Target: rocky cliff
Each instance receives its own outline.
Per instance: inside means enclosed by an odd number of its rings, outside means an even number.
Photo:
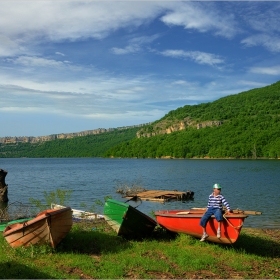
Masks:
[[[198,122],[190,119],[189,117],[179,121],[170,120],[166,120],[159,122],[153,124],[148,126],[141,129],[137,132],[137,138],[144,137],[151,137],[156,135],[165,134],[169,134],[173,132],[183,130],[187,128],[187,127],[191,127],[199,129],[207,127],[218,126],[222,125],[224,123],[221,121],[216,121],[218,120],[212,121]]]
[[[68,139],[76,137],[83,136],[98,134],[109,132],[117,130],[121,130],[138,127],[142,127],[146,125],[149,125],[151,123],[147,123],[145,124],[141,124],[137,125],[112,128],[104,129],[106,128],[100,128],[92,130],[88,130],[75,133],[70,133],[54,134],[46,136],[41,136],[35,137],[31,136],[15,137],[1,137],[0,140],[0,144],[7,144],[14,143],[12,144],[19,143],[35,143],[49,141],[59,139]]]
[[[199,129],[207,127],[218,126],[222,125],[223,121],[207,121],[199,123],[190,119],[191,118],[186,118],[179,121],[175,121],[165,120],[160,122],[150,123],[141,124],[137,125],[112,128],[104,129],[106,128],[100,128],[92,130],[88,130],[74,133],[67,133],[55,134],[44,136],[32,137],[34,136],[6,137],[0,137],[0,144],[30,143],[35,143],[49,141],[59,139],[68,139],[76,137],[83,136],[98,134],[109,132],[117,130],[121,130],[138,127],[141,129],[136,133],[137,138],[144,137],[149,137],[161,134],[169,134],[173,132],[183,130],[189,127],[193,127]]]

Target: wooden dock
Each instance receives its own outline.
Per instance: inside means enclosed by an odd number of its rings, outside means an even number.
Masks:
[[[187,192],[172,191],[152,190],[147,190],[149,191],[140,192],[134,195],[124,196],[127,198],[140,198],[141,200],[150,201],[164,202],[168,201],[177,200],[185,200],[192,199],[194,195],[194,192],[188,190]]]

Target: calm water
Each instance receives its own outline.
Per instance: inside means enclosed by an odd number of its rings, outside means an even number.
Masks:
[[[115,199],[125,201],[115,191],[120,185],[137,183],[146,189],[171,190],[185,191],[190,190],[195,192],[194,200],[183,202],[169,202],[164,204],[156,202],[143,202],[137,209],[149,215],[153,210],[166,209],[187,209],[191,207],[205,207],[214,182],[221,183],[223,194],[233,209],[254,210],[263,212],[262,216],[249,216],[245,221],[244,227],[280,228],[280,209],[279,205],[280,191],[280,160],[169,160],[147,159],[111,159],[93,158],[83,159],[74,159],[0,159],[0,168],[9,172],[5,180],[8,185],[8,191],[9,203],[17,201],[28,204],[29,198],[42,199],[44,189],[48,192],[57,189],[69,189],[73,191],[69,205],[73,208],[82,209],[81,202],[91,207],[97,199],[104,201],[104,197],[108,195]]]

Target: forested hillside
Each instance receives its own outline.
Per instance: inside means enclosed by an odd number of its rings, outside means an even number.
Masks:
[[[106,156],[123,157],[165,157],[184,158],[203,157],[218,158],[222,157],[243,158],[280,158],[280,81],[269,86],[225,97],[213,102],[192,106],[187,105],[176,110],[171,111],[161,119],[148,126],[141,129],[139,135],[154,135],[156,136],[143,137],[122,143],[106,152]],[[187,124],[184,129],[168,134],[157,133],[164,130],[178,122],[182,123],[187,119]],[[197,124],[210,121],[220,121],[222,124],[218,126],[209,126],[199,129],[193,124]]]
[[[29,143],[5,144],[0,144],[0,157],[121,157],[138,157],[143,158],[147,157],[196,158],[280,158],[280,81],[269,86],[225,97],[212,102],[192,106],[188,105],[169,112],[161,119],[141,128],[131,128],[124,130],[103,133],[96,135],[83,136],[70,139],[63,139],[33,144]]]
[[[122,142],[135,138],[136,133],[139,128],[128,128],[130,129],[119,130],[92,135],[77,137],[70,139],[59,139],[38,143],[30,144],[32,143],[0,144],[0,157],[5,158],[9,158],[28,157],[32,158],[55,157],[99,157],[103,156],[106,151],[110,148]]]

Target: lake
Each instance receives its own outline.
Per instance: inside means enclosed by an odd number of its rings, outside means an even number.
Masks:
[[[122,187],[126,184],[130,186],[135,184],[149,190],[172,190],[185,191],[190,190],[194,192],[194,199],[183,202],[177,201],[163,203],[143,201],[137,209],[151,216],[152,211],[163,209],[188,209],[192,207],[207,207],[208,197],[212,190],[212,184],[219,183],[222,187],[222,193],[229,203],[232,209],[253,210],[263,212],[261,216],[250,216],[245,220],[244,227],[275,228],[280,228],[280,209],[279,205],[280,191],[280,160],[223,160],[195,159],[183,160],[161,159],[117,159],[95,158],[54,158],[37,159],[21,158],[19,159],[0,159],[0,168],[8,171],[5,181],[8,186],[9,203],[19,201],[25,204],[29,204],[29,198],[40,199],[44,202],[43,195],[44,190],[48,192],[58,189],[73,190],[69,203],[72,208],[86,210],[95,204],[96,199],[104,202],[105,196],[110,196],[115,199],[126,201],[116,192],[117,188]]]

